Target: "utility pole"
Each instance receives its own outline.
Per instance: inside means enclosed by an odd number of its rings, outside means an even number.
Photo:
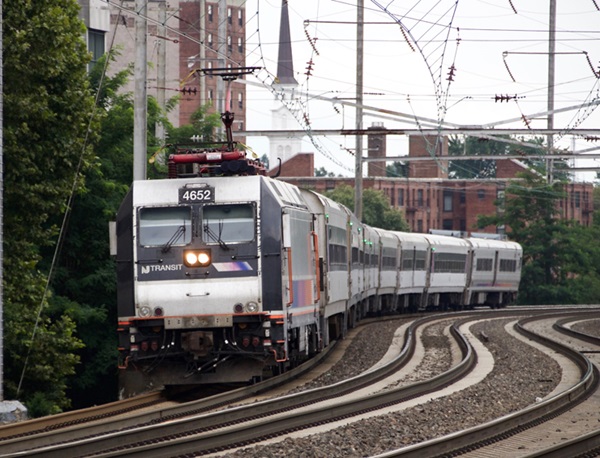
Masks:
[[[161,0],[158,5],[158,20],[160,24],[158,32],[157,43],[158,47],[157,66],[157,104],[163,111],[163,115],[166,106],[165,102],[166,80],[166,59],[167,33],[165,25],[166,21],[166,0]],[[159,139],[161,146],[165,144],[166,137],[165,128],[162,122],[158,121],[156,124],[156,137]]]
[[[205,26],[207,22],[206,11],[206,0],[199,0],[199,23],[203,25],[199,29],[199,51],[198,55],[200,64],[200,68],[206,66],[206,49],[204,45],[206,42],[206,28]],[[204,106],[207,102],[206,95],[206,89],[205,78],[198,78],[199,84],[199,94],[200,106]]]
[[[548,64],[548,84],[547,107],[548,114],[547,119],[547,127],[549,130],[553,129],[554,113],[554,97],[555,75],[555,44],[556,22],[556,0],[550,0],[549,25],[549,41]],[[547,160],[547,180],[550,185],[553,181],[553,168],[554,162],[551,158]],[[553,140],[553,135],[549,134],[547,137],[548,155],[552,154]]]
[[[227,4],[226,0],[219,0],[218,5],[218,27],[217,48],[220,57],[218,58],[219,68],[226,68],[226,60],[222,56],[227,55]],[[225,97],[225,84],[222,77],[217,80],[217,109],[218,113],[224,113],[230,109],[226,106]]]
[[[363,108],[363,69],[364,25],[364,0],[358,0],[357,5],[357,43],[356,66],[356,129],[359,133],[362,129]],[[362,221],[362,208],[363,180],[362,161],[362,135],[356,134],[355,161],[355,199],[354,212],[358,219]]]
[[[3,356],[4,352],[3,314],[3,292],[4,294],[3,285],[3,187],[4,183],[3,178],[3,60],[2,56],[3,44],[2,40],[3,32],[2,0],[0,0],[0,402],[4,401],[4,395],[3,391],[4,377],[3,365],[4,361]]]
[[[148,0],[135,0],[135,11],[137,15],[135,23],[135,42],[136,46],[134,72],[134,143],[133,180],[146,180],[147,144],[147,18],[147,4]]]

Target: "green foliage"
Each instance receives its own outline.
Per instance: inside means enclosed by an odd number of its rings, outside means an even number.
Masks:
[[[391,207],[385,195],[381,191],[372,189],[365,189],[363,195],[363,216],[362,221],[371,226],[384,229],[402,231],[409,231],[409,227],[402,212]],[[354,207],[354,188],[348,185],[342,185],[337,187],[333,190],[325,193],[326,196],[352,210]]]
[[[507,135],[500,135],[495,137],[506,141],[497,141],[482,137],[467,137],[463,139],[455,135],[449,139],[448,151],[450,156],[497,156],[516,155],[521,156],[521,161],[528,165],[531,169],[546,176],[547,161],[543,158],[535,158],[548,153],[544,147],[545,137],[521,138],[512,138]],[[469,159],[458,161],[451,161],[449,167],[449,174],[450,178],[465,179],[494,178],[496,174],[496,159]],[[553,178],[562,181],[568,177],[565,173],[566,165],[563,161],[555,160],[553,164]]]
[[[326,170],[325,167],[321,167],[317,169],[316,167],[314,170],[314,176],[317,177],[335,177],[335,174]]]
[[[600,186],[596,185],[595,184],[593,191],[593,222],[594,226],[600,226]]]
[[[78,352],[82,362],[77,368],[76,375],[70,379],[69,394],[77,408],[115,400],[117,394],[116,353],[117,345],[115,327],[117,322],[116,301],[116,267],[109,253],[108,221],[112,221],[131,183],[133,174],[133,99],[131,93],[123,93],[121,89],[131,75],[131,69],[127,68],[110,77],[97,74],[97,70],[105,71],[107,57],[102,57],[89,76],[94,90],[100,93],[98,100],[98,109],[101,120],[100,137],[95,146],[97,167],[87,172],[86,187],[74,201],[70,221],[53,283],[56,295],[50,303],[57,314],[68,314],[76,319],[78,335],[85,344],[85,348]],[[155,123],[160,120],[170,126],[155,100],[151,98],[148,102],[148,147],[150,151],[159,146],[154,134]],[[101,80],[102,86],[98,89]]]
[[[468,155],[496,155],[501,156],[509,153],[509,148],[507,143],[495,141],[491,141],[487,139],[474,137],[467,137],[463,140],[454,134],[449,140],[448,149],[449,155],[455,156]],[[495,177],[496,169],[496,165],[495,160],[486,159],[480,160],[471,160],[451,161],[449,167],[449,176],[453,178],[465,179],[484,178]],[[503,136],[503,138],[508,138],[508,136]]]
[[[405,178],[409,176],[409,167],[407,162],[394,162],[386,166],[386,177]]]
[[[220,141],[217,137],[216,132],[217,128],[222,125],[221,119],[219,113],[208,113],[211,107],[210,103],[198,108],[191,116],[191,124],[175,127],[165,122],[167,129],[167,145],[158,145],[155,143],[154,153],[150,161],[152,165],[148,172],[148,178],[165,178],[167,175],[167,170],[168,156],[176,151],[176,146],[200,147],[209,144],[215,144]],[[201,139],[201,143],[196,143],[191,139],[194,137]],[[149,104],[149,115],[154,111]],[[148,145],[153,145],[150,141]]]
[[[600,234],[599,227],[582,227],[574,222],[562,219],[558,209],[558,199],[564,197],[564,185],[558,181],[548,185],[544,178],[534,174],[522,174],[519,180],[512,181],[506,191],[506,201],[503,215],[479,218],[479,226],[507,224],[509,238],[522,244],[524,252],[522,278],[519,295],[519,302],[526,304],[595,303],[600,292],[600,248],[596,242]]]
[[[41,250],[54,244],[58,234],[56,222],[64,212],[67,198],[74,186],[80,190],[83,182],[77,171],[85,172],[94,166],[90,145],[98,125],[90,121],[94,105],[86,70],[89,59],[84,39],[85,29],[78,17],[79,5],[75,0],[26,0],[3,3],[4,85],[4,238],[5,386],[6,396],[37,405],[34,411],[40,414],[54,413],[69,406],[66,391],[67,377],[73,374],[78,360],[76,353],[82,342],[75,336],[75,325],[70,314],[55,314],[48,305],[49,293],[44,298],[47,273],[40,270]],[[47,402],[36,402],[42,392]]]
[[[204,142],[213,142],[218,140],[215,134],[217,128],[223,125],[219,113],[209,113],[210,103],[198,108],[191,116],[191,124],[185,125],[178,128],[172,127],[168,129],[168,142],[171,144],[189,144],[192,142],[191,138],[196,135]]]

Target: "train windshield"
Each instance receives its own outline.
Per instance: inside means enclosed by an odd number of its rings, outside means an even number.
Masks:
[[[220,205],[204,206],[202,217],[202,226],[203,240],[207,243],[232,243],[249,242],[255,239],[255,226],[253,205],[247,204],[237,204],[235,205]]]
[[[155,208],[141,208],[139,214],[139,244],[145,246],[163,246],[184,245],[190,243],[192,234],[191,227],[191,209],[188,207],[159,207]]]

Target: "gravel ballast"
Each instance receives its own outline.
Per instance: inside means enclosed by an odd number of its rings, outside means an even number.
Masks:
[[[561,379],[561,368],[555,360],[506,332],[505,325],[510,321],[502,319],[477,323],[470,328],[475,336],[487,335],[487,340],[483,343],[494,357],[494,368],[482,382],[448,396],[431,400],[415,407],[376,417],[361,420],[330,431],[301,438],[287,438],[279,442],[263,446],[247,447],[224,456],[251,458],[258,457],[355,457],[370,456],[444,435],[483,423],[526,407],[551,392]],[[349,347],[346,358],[312,384],[330,383],[362,372],[381,358],[388,348],[395,330],[399,326],[397,321],[387,321],[366,327]],[[442,334],[443,325],[435,324],[425,328],[423,340],[426,351],[423,361],[415,373],[407,374],[402,384],[428,378],[447,369],[451,361],[448,338]]]

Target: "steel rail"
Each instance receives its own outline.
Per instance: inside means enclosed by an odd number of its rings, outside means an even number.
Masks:
[[[278,398],[201,415],[172,420],[162,424],[150,424],[98,437],[92,437],[72,442],[18,452],[9,456],[37,456],[66,458],[73,456],[126,456],[140,452],[146,457],[178,454],[183,449],[214,449],[237,443],[257,440],[264,435],[256,433],[262,428],[270,435],[277,431],[285,431],[292,427],[297,428],[317,422],[331,421],[341,415],[346,416],[360,410],[378,408],[387,403],[394,403],[423,392],[423,383],[349,402],[324,411],[320,408],[308,409],[309,414],[285,413],[291,409],[305,406],[327,399],[338,397],[386,377],[406,364],[413,355],[416,344],[415,332],[417,328],[435,320],[448,319],[448,315],[431,315],[413,322],[406,331],[403,348],[397,358],[380,367],[339,383]],[[460,378],[462,371],[470,370],[474,356],[463,336],[464,343],[459,344],[463,349],[463,353],[472,355],[449,372]],[[452,375],[446,374],[429,384],[429,390],[448,382]],[[251,419],[249,424],[234,427],[230,425]],[[192,440],[192,434],[196,435],[197,439]],[[144,442],[151,446],[139,445]],[[222,428],[217,433],[216,427]],[[169,438],[163,441],[161,437]]]
[[[164,400],[164,394],[160,391],[156,391],[138,396],[123,400],[92,407],[29,420],[0,426],[0,440],[4,441],[4,439],[21,436],[29,436],[41,432],[46,432],[65,427],[69,425],[74,425],[105,418],[122,413],[127,412],[156,404]]]
[[[48,444],[69,441],[76,437],[84,437],[110,433],[117,430],[138,427],[142,418],[145,423],[157,423],[182,416],[211,410],[264,392],[297,378],[313,369],[327,358],[338,343],[334,340],[329,346],[309,361],[283,374],[246,387],[243,387],[203,399],[190,401],[179,405],[160,408],[150,412],[135,412],[135,410],[156,404],[165,399],[161,392],[155,392],[119,401],[94,408],[65,413],[6,426],[0,429],[3,433],[0,443],[0,456],[8,456],[12,453]],[[126,417],[117,419],[113,417],[127,412],[131,413]]]
[[[583,401],[597,389],[600,377],[598,370],[584,355],[556,341],[526,329],[525,325],[532,321],[573,314],[571,311],[542,315],[538,315],[526,318],[515,324],[515,330],[521,334],[558,352],[570,359],[579,367],[581,374],[580,381],[570,388],[550,398],[512,414],[507,415],[478,426],[410,446],[380,454],[372,458],[389,458],[393,457],[412,458],[420,458],[448,456],[457,456],[463,453],[500,440],[548,420],[556,416]]]

